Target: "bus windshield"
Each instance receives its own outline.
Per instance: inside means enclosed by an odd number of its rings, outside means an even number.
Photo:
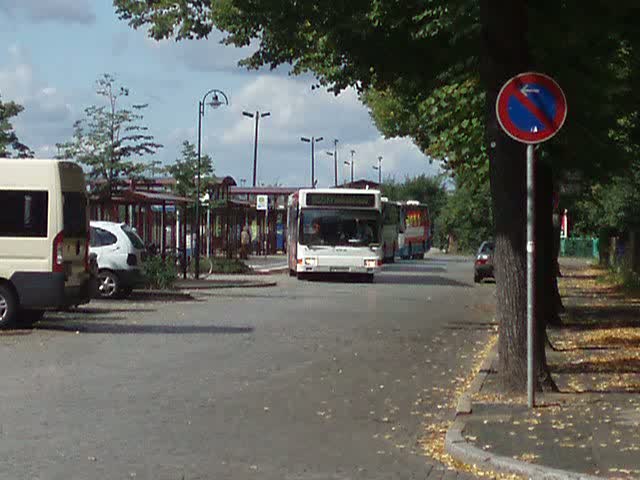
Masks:
[[[318,209],[305,209],[301,211],[299,243],[308,246],[366,246],[380,242],[380,232],[381,220],[379,212],[371,210],[340,210]]]

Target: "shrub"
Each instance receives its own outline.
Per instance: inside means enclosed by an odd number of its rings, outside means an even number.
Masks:
[[[161,256],[155,255],[157,256],[150,256],[143,264],[143,272],[147,280],[147,287],[154,289],[169,289],[173,287],[177,277],[177,271],[175,258],[168,255],[164,261]]]
[[[211,266],[212,267],[211,271],[212,273],[231,274],[244,274],[249,273],[253,270],[242,261],[237,259],[215,258],[210,258]]]

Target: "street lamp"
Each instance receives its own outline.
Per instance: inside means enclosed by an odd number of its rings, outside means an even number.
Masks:
[[[378,171],[378,184],[381,185],[382,181],[381,182],[382,176],[382,165],[381,167],[383,157],[379,155],[378,160],[378,164],[376,167],[374,164],[373,169]]]
[[[243,115],[249,118],[255,118],[255,127],[254,150],[253,175],[253,187],[256,187],[257,157],[258,147],[258,139],[259,119],[267,117],[272,114],[269,112],[260,113],[259,111],[252,113],[243,110]]]
[[[335,187],[338,187],[337,165],[337,157],[336,159],[337,153],[335,152],[326,151],[326,154],[329,156],[334,158],[335,181]]]
[[[354,154],[356,153],[355,149],[350,151],[351,155],[351,161],[344,161],[345,166],[346,165],[349,165],[351,168],[351,182],[353,185],[354,179]]]
[[[301,141],[311,144],[311,188],[315,188],[316,184],[315,175],[315,143],[323,141],[323,137],[313,137],[309,138],[305,137],[301,137]]]
[[[211,100],[208,104],[211,108],[216,109],[221,106],[229,104],[228,98],[224,92],[216,89],[211,89],[203,96],[198,106],[198,140],[197,173],[196,213],[196,226],[195,259],[195,278],[199,279],[200,241],[200,201],[201,179],[201,142],[202,122],[205,112],[206,98],[212,94]],[[219,99],[221,95],[223,100]]]

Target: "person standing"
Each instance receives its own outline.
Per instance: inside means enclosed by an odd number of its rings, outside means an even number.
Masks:
[[[240,253],[241,259],[247,259],[249,250],[251,243],[251,237],[248,226],[245,226],[241,233],[241,251]]]

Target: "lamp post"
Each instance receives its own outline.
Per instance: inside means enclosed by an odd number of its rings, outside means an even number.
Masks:
[[[383,157],[379,155],[378,160],[378,164],[377,166],[373,166],[373,169],[378,171],[378,184],[381,185],[382,181],[382,165],[381,167]]]
[[[311,144],[311,188],[315,188],[316,184],[315,175],[315,143],[323,141],[323,137],[313,137],[309,138],[305,137],[301,137],[301,141]]]
[[[243,110],[243,115],[249,118],[255,118],[255,127],[254,150],[253,175],[253,187],[256,187],[257,163],[258,141],[259,119],[267,117],[272,114],[269,112],[260,113],[259,111],[252,113]]]
[[[215,109],[223,105],[229,105],[228,98],[225,93],[220,90],[215,89],[211,89],[203,96],[198,106],[198,153],[197,157],[196,214],[196,231],[195,254],[195,278],[199,279],[200,241],[200,201],[201,179],[201,144],[202,122],[205,112],[205,103],[208,96],[212,94],[212,98],[208,105]],[[220,101],[220,95],[224,100]]]
[[[354,179],[354,160],[355,150],[352,150],[350,151],[351,155],[351,161],[344,161],[345,166],[346,165],[350,165],[351,169],[351,182],[353,185]]]
[[[338,187],[338,155],[337,146],[339,141],[338,139],[334,139],[334,169],[335,183],[335,187]]]
[[[334,152],[327,151],[326,154],[331,157],[334,158],[334,162],[335,178],[335,187],[338,187],[337,168],[337,164],[336,153]]]

